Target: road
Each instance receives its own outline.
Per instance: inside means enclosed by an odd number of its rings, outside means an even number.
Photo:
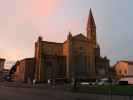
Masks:
[[[31,87],[33,88],[28,88],[14,87],[10,87],[0,86],[0,100],[111,100],[111,99],[110,95],[100,95],[94,94],[82,93],[78,93],[70,92],[55,88],[56,89],[52,88],[48,89],[50,88],[43,89],[35,88]],[[128,97],[124,96],[114,96],[113,95],[112,100],[133,100],[133,98]]]

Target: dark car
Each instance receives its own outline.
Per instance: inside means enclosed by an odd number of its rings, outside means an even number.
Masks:
[[[11,76],[9,75],[5,75],[4,78],[4,80],[9,81],[11,81]]]

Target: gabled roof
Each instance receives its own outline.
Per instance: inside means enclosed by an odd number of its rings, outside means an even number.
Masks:
[[[82,34],[80,32],[80,34],[73,36],[72,39],[77,40],[83,40],[88,41],[88,38]]]

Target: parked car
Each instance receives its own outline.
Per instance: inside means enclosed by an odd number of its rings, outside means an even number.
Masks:
[[[117,84],[122,85],[128,85],[128,81],[119,81],[119,83]]]
[[[121,78],[118,82],[118,84],[123,85],[129,85],[127,84],[133,85],[133,78],[131,77],[123,77],[125,78]]]
[[[96,82],[82,82],[79,84],[84,85],[96,85]]]
[[[9,81],[11,81],[11,76],[10,75],[6,75],[2,78],[4,78],[4,80]]]
[[[112,83],[107,79],[105,78],[103,79],[97,80],[96,84],[99,85],[108,85]]]

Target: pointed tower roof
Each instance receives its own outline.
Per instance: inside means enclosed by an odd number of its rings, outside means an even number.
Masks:
[[[87,25],[87,29],[88,27],[92,28],[91,27],[97,28],[96,27],[94,19],[91,8],[90,9],[88,19]]]

